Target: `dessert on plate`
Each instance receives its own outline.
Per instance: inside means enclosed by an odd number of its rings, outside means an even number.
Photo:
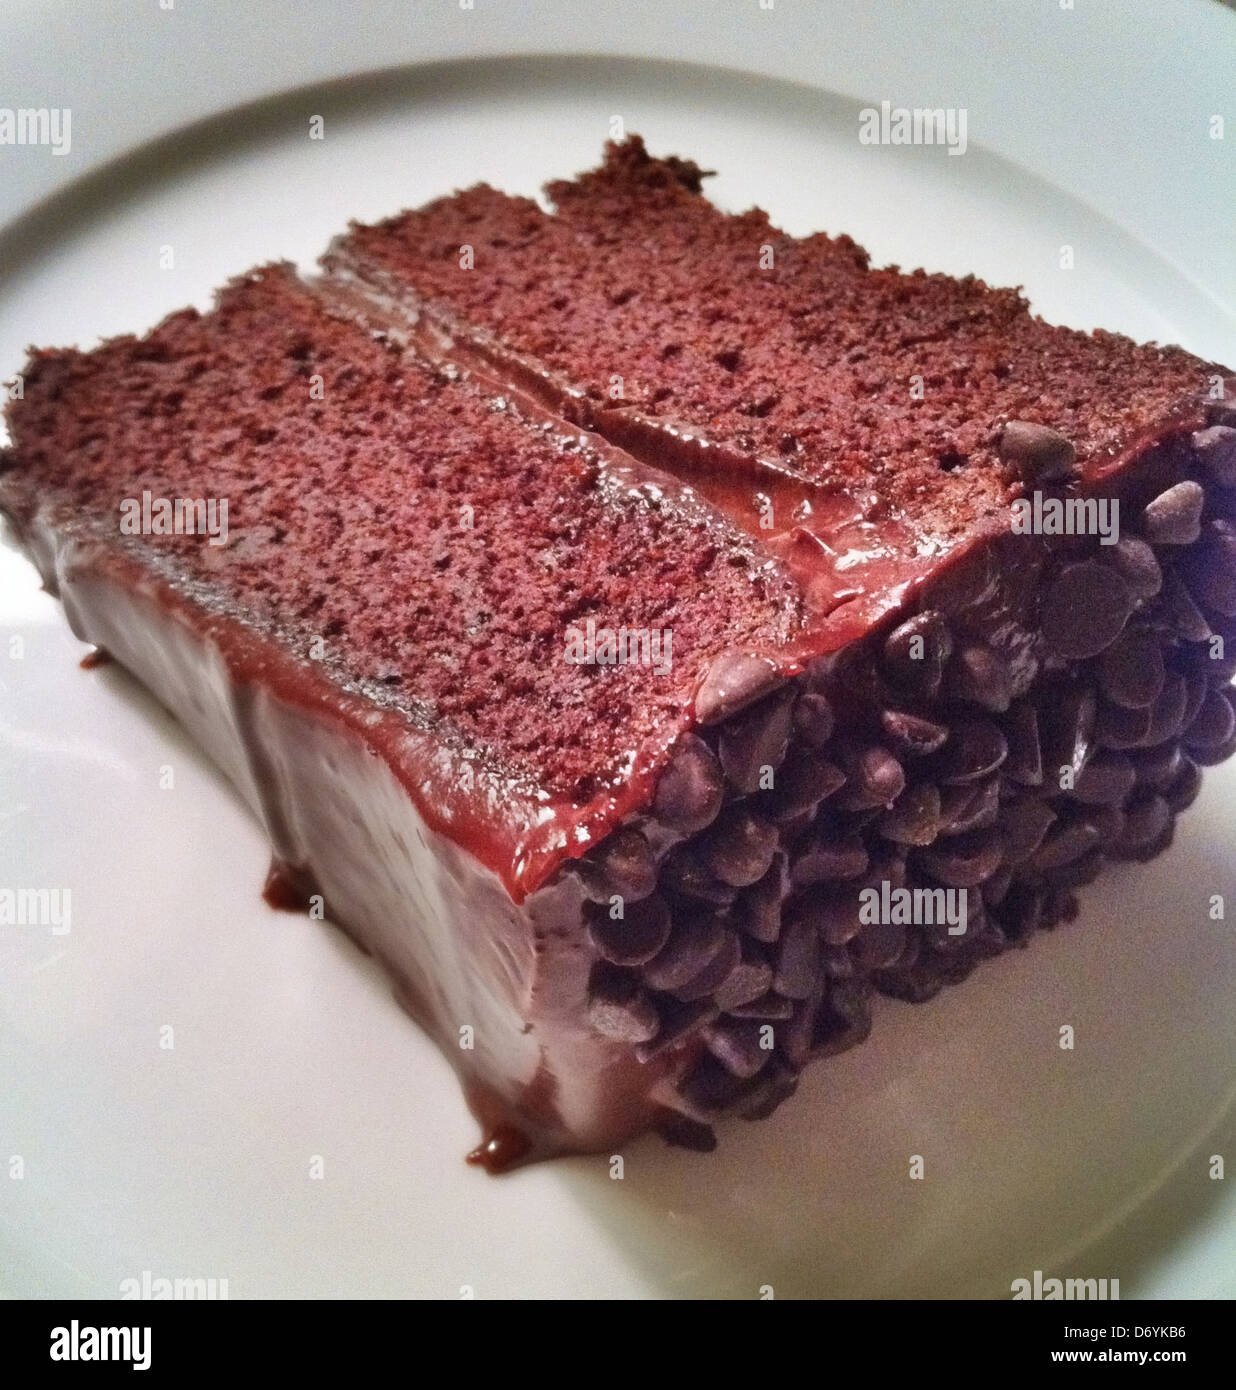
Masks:
[[[0,506],[78,634],[119,660],[181,720],[259,815],[273,846],[267,897],[281,906],[320,903],[389,972],[399,997],[455,1065],[486,1137],[476,1156],[494,1170],[561,1152],[608,1151],[645,1129],[705,1149],[721,1116],[765,1117],[793,1092],[804,1065],[866,1038],[876,994],[922,1002],[990,957],[1070,918],[1109,861],[1143,861],[1166,849],[1205,768],[1236,751],[1230,681],[1236,668],[1236,381],[1183,351],[1043,324],[1015,290],[871,264],[849,237],[787,237],[761,211],[723,214],[702,193],[703,170],[684,158],[655,159],[632,137],[587,175],[547,187],[553,211],[482,185],[337,239],[312,277],[272,264],[233,280],[209,313],[177,312],[144,337],[32,354],[0,464]]]

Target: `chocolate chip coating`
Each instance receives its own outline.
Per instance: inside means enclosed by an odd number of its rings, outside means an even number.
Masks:
[[[1024,481],[1031,484],[1063,481],[1073,473],[1077,456],[1073,444],[1065,435],[1038,423],[1014,420],[1003,426],[998,443],[998,453],[1002,462],[1015,470]]]
[[[1095,656],[1111,644],[1121,633],[1132,609],[1133,595],[1127,583],[1115,569],[1092,559],[1068,566],[1049,584],[1043,596],[1040,612],[1040,625],[1044,641],[1051,652],[1061,658],[1076,660]]]
[[[850,810],[890,806],[905,787],[905,772],[900,762],[886,749],[879,745],[873,745],[864,749],[846,763],[847,786],[839,795],[840,804]]]
[[[1099,830],[1092,820],[1081,818],[1054,828],[1044,840],[1030,861],[1033,868],[1041,873],[1060,868],[1079,859],[1097,846],[1100,839]]]
[[[1037,798],[1025,797],[1007,804],[1001,813],[1000,826],[1005,858],[1009,864],[1015,866],[1025,863],[1037,852],[1047,833],[1057,820],[1056,812],[1044,801]]]
[[[714,753],[699,736],[689,732],[681,738],[657,785],[652,808],[656,817],[669,826],[688,834],[694,833],[710,824],[719,812],[724,794],[724,776]]]
[[[1142,523],[1146,538],[1154,545],[1189,545],[1200,535],[1200,521],[1205,498],[1203,490],[1196,481],[1186,480],[1171,486],[1151,501],[1143,510]]]
[[[791,870],[791,879],[796,888],[828,881],[846,880],[860,876],[868,869],[869,857],[861,839],[855,835],[848,835],[841,838],[834,838],[830,836],[814,837],[795,858]]]
[[[1172,567],[1164,572],[1164,582],[1158,606],[1159,616],[1176,635],[1188,642],[1205,642],[1212,634],[1211,628],[1185,583]]]
[[[993,776],[984,781],[946,788],[942,794],[938,822],[939,834],[945,836],[959,834],[976,829],[985,829],[996,823],[1000,806],[1000,778]]]

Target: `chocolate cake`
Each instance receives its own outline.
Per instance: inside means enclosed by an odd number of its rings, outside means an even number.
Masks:
[[[231,283],[210,313],[178,312],[144,338],[34,354],[8,415],[13,446],[0,457],[0,504],[78,633],[123,663],[183,721],[259,814],[274,846],[269,900],[298,907],[313,900],[387,966],[399,997],[455,1063],[486,1138],[476,1157],[494,1169],[565,1151],[609,1151],[645,1128],[705,1149],[720,1116],[764,1117],[793,1092],[803,1065],[865,1039],[876,993],[921,1002],[992,956],[1077,913],[1076,892],[1113,860],[1145,860],[1165,849],[1205,767],[1236,751],[1230,681],[1236,669],[1236,382],[1185,352],[1044,325],[1015,290],[871,265],[848,237],[788,238],[761,211],[724,215],[701,194],[703,172],[685,159],[654,159],[632,138],[581,179],[548,187],[553,210],[480,186],[339,239],[312,280],[270,265]],[[224,535],[189,524],[226,499]],[[153,525],[160,502],[187,525]]]

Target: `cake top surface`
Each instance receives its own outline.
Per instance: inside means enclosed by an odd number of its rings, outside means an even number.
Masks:
[[[547,186],[554,212],[482,184],[373,226],[356,225],[326,258],[329,265],[373,268],[539,361],[595,403],[686,430],[828,489],[871,498],[936,546],[960,540],[1007,511],[1015,484],[997,454],[1001,429],[1009,419],[1042,423],[1072,440],[1084,478],[1114,466],[1185,397],[1200,395],[1210,381],[1205,364],[1178,348],[1139,345],[1119,335],[1070,331],[1041,322],[1017,290],[990,288],[982,280],[870,267],[867,254],[848,237],[786,236],[757,207],[736,216],[719,211],[700,191],[702,171],[686,160],[651,158],[638,136],[608,146],[602,166],[573,180]]]

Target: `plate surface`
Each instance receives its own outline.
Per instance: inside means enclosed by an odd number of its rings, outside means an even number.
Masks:
[[[447,1065],[392,1002],[378,973],[333,929],[265,909],[258,896],[268,857],[262,835],[223,781],[156,706],[115,667],[84,672],[60,611],[13,550],[0,552],[0,885],[71,888],[72,929],[0,928],[0,1282],[9,1295],[115,1295],[126,1278],[226,1278],[231,1297],[268,1296],[727,1296],[1001,1296],[1033,1270],[1120,1278],[1122,1296],[1236,1294],[1236,1206],[1210,1174],[1210,1155],[1235,1153],[1236,965],[1230,923],[1210,919],[1212,893],[1236,907],[1230,830],[1236,771],[1213,771],[1171,854],[1143,869],[1111,871],[1085,895],[1082,918],[921,1008],[886,1001],[867,1046],[808,1073],[797,1099],[764,1125],[729,1124],[713,1157],[674,1152],[653,1138],[630,1146],[619,1182],[604,1157],[555,1162],[493,1182],[459,1161],[476,1134]],[[1176,245],[1170,258],[1072,193],[972,143],[962,159],[938,149],[861,147],[853,99],[763,77],[642,61],[525,58],[439,65],[354,80],[228,116],[86,182],[0,237],[0,377],[20,367],[26,343],[63,344],[144,328],[254,263],[283,256],[308,266],[350,217],[373,218],[481,179],[519,193],[595,162],[615,114],[659,152],[680,152],[720,171],[708,190],[727,209],[760,203],[788,231],[847,230],[884,261],[1020,283],[1047,319],[1159,339],[1231,361],[1236,329],[1220,283]],[[310,115],[325,114],[327,139],[308,140]],[[1063,245],[1076,247],[1075,270],[1060,269]],[[1075,1049],[1059,1048],[1062,1025],[1076,1029]],[[926,1177],[910,1180],[911,1155],[922,1155]]]

